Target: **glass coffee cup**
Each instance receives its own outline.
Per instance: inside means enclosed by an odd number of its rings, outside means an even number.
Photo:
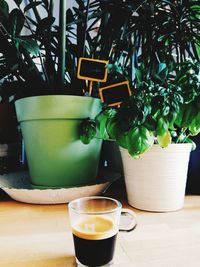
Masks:
[[[92,267],[103,266],[112,266],[117,234],[119,230],[126,231],[130,231],[134,229],[136,225],[136,221],[135,214],[131,210],[123,209],[121,203],[117,200],[106,197],[98,197],[86,197],[75,200],[69,203],[69,213],[72,230],[77,266],[88,266]]]

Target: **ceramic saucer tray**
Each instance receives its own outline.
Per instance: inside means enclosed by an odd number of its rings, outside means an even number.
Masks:
[[[21,202],[33,204],[57,204],[66,203],[74,199],[82,197],[102,194],[113,182],[120,178],[120,175],[121,174],[106,170],[102,170],[104,171],[100,171],[96,180],[96,183],[77,187],[49,189],[33,189],[31,185],[29,176],[28,172],[19,172],[2,175],[0,175],[0,188],[2,189],[13,199]]]

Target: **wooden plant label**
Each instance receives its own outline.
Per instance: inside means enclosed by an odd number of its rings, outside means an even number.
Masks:
[[[108,104],[108,106],[116,106],[120,105],[123,101],[127,99],[131,96],[131,92],[128,80],[120,83],[110,85],[99,89],[100,98],[103,103],[105,103],[104,102]]]
[[[78,79],[101,82],[106,82],[107,78],[108,71],[107,64],[108,66],[108,61],[104,60],[93,59],[89,58],[85,58],[81,57],[82,58],[79,58],[78,66],[78,70],[77,75]]]

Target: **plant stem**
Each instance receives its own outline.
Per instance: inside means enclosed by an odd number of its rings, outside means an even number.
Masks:
[[[54,1],[55,0],[50,0],[49,7],[49,11],[48,12],[50,17],[53,17]]]
[[[191,135],[190,133],[184,138],[183,143],[185,143],[185,140],[189,138]]]
[[[176,143],[180,143],[179,142],[181,139],[181,135],[185,133],[187,129],[188,128],[182,128],[178,137]],[[185,139],[185,138],[184,137],[184,139]]]
[[[65,68],[66,60],[65,56],[66,40],[66,35],[65,37],[66,31],[66,0],[60,0],[60,5],[59,18],[60,38],[59,42],[59,46],[58,65],[58,74],[57,72],[58,78],[58,93],[59,93],[63,92],[65,80]]]
[[[86,12],[85,16],[84,27],[84,37],[83,42],[82,55],[84,58],[85,52],[85,48],[86,42],[87,32],[88,20],[89,8],[90,0],[87,0]]]
[[[46,69],[45,69],[41,54],[41,52],[39,52],[39,57],[41,65],[42,70],[46,81],[47,82],[49,83],[49,79],[47,73],[46,74]],[[19,9],[22,13],[23,15],[28,28],[33,36],[34,34],[33,29],[31,27],[29,22],[27,18],[23,13],[22,9],[21,9],[20,5],[17,5]]]

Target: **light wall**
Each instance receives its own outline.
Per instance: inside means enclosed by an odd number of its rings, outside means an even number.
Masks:
[[[9,5],[10,9],[12,9],[16,7],[16,5],[14,1],[15,0],[6,0]],[[76,5],[75,0],[65,0],[67,3],[67,7],[69,8],[73,6],[74,5]],[[59,2],[60,1],[56,0],[54,1],[55,5],[54,3],[55,10],[56,15],[57,14],[59,9]],[[22,1],[25,3],[26,3],[29,1],[27,0]]]
[[[12,9],[16,7],[16,5],[14,1],[15,0],[6,0],[9,5],[10,9]]]

